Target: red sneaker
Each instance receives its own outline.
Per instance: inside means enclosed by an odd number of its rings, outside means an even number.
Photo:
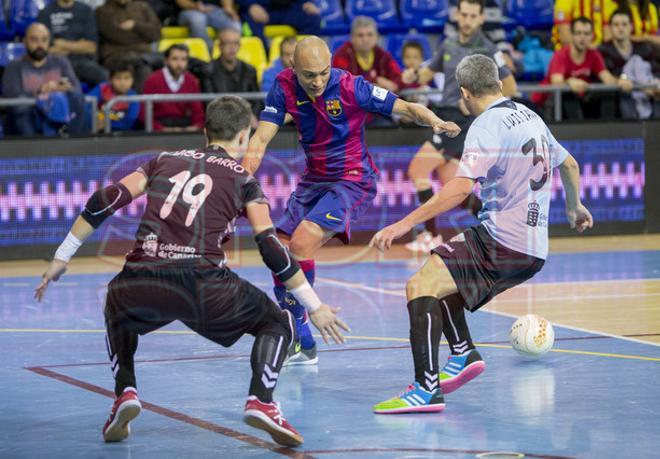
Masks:
[[[115,401],[112,407],[111,412],[103,428],[103,437],[106,442],[115,442],[122,441],[130,435],[130,427],[129,423],[140,413],[142,407],[138,398],[136,389],[132,387],[127,387],[122,394]]]
[[[269,433],[275,442],[281,445],[294,447],[302,444],[304,440],[298,431],[287,422],[280,410],[279,404],[275,402],[268,403],[264,403],[258,400],[257,396],[249,396],[246,404],[243,419],[247,424],[255,428],[263,430]]]

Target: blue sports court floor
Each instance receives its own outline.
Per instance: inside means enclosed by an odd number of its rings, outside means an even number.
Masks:
[[[225,349],[192,334],[178,323],[141,339],[136,370],[144,411],[132,424],[132,437],[119,444],[103,444],[100,430],[110,407],[112,382],[103,336],[102,303],[110,274],[66,275],[49,289],[41,305],[31,298],[37,277],[0,277],[0,457],[161,458],[243,457],[342,458],[472,458],[477,457],[660,458],[660,347],[641,336],[623,337],[589,332],[589,310],[611,301],[623,302],[610,320],[660,326],[660,251],[613,252],[552,254],[532,287],[522,290],[524,311],[535,312],[549,306],[586,319],[579,329],[555,324],[556,342],[553,351],[537,361],[523,361],[508,345],[508,331],[514,319],[509,313],[482,311],[469,316],[473,337],[488,365],[481,377],[446,397],[447,409],[441,414],[378,416],[371,413],[372,404],[398,394],[412,379],[412,360],[407,341],[408,323],[402,287],[415,268],[405,261],[321,266],[318,270],[320,292],[327,301],[344,308],[342,314],[354,331],[346,346],[322,345],[319,367],[284,369],[276,393],[287,419],[305,436],[305,444],[297,450],[277,447],[267,435],[242,424],[241,417],[249,380],[249,351],[253,339],[245,336],[234,348]],[[270,292],[270,276],[265,267],[237,268],[239,273]],[[652,305],[631,316],[626,307],[641,301]],[[511,296],[493,309],[521,300]],[[442,344],[441,360],[448,351]]]

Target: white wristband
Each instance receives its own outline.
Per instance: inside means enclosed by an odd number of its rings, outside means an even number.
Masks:
[[[306,309],[309,313],[313,313],[320,307],[322,303],[320,299],[308,282],[303,283],[304,284],[289,291]]]
[[[70,232],[58,248],[54,256],[54,258],[68,263],[73,255],[74,255],[83,242],[81,241],[75,236]]]

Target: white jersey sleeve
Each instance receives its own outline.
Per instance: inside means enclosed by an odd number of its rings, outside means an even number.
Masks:
[[[498,157],[500,148],[497,138],[487,130],[479,126],[472,125],[468,131],[465,142],[463,154],[460,161],[456,176],[468,178],[481,182],[487,177],[488,172],[496,162]]]
[[[558,142],[552,133],[549,128],[546,127],[546,136],[548,140],[550,152],[551,152],[550,158],[551,160],[551,167],[555,168],[562,164],[566,160],[569,155],[568,151]]]

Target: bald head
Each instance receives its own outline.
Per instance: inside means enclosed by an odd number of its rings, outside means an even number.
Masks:
[[[42,62],[47,57],[50,44],[50,33],[47,27],[43,24],[35,22],[28,27],[25,34],[24,41],[27,53],[31,60],[35,62]]]
[[[310,36],[298,42],[294,54],[294,65],[298,68],[320,66],[325,67],[330,65],[331,57],[330,51],[325,41],[315,36]]]
[[[331,53],[325,41],[315,36],[310,36],[298,42],[294,54],[294,69],[299,83],[308,94],[313,97],[322,96],[330,77],[331,63]]]

